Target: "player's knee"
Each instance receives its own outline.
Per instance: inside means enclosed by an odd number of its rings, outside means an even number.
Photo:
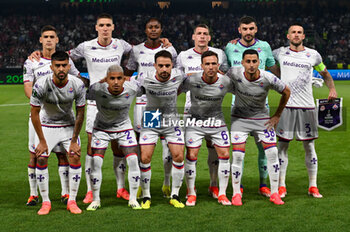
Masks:
[[[41,166],[47,165],[48,163],[48,159],[45,157],[41,157],[37,158],[37,164]]]
[[[58,160],[58,164],[67,164],[68,160],[67,156],[65,155],[67,154],[61,153],[56,153],[56,156]]]
[[[80,156],[79,156],[75,154],[69,154],[69,163],[71,164],[75,164],[75,165],[80,163]]]
[[[183,162],[184,158],[184,156],[182,152],[174,152],[174,154],[172,154],[172,157],[173,161],[178,162]]]

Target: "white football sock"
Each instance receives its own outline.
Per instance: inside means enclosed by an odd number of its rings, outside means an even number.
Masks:
[[[35,166],[29,166],[28,164],[28,176],[30,191],[30,196],[38,196],[38,192],[37,190],[38,186],[37,185],[36,174],[36,170]]]
[[[240,184],[242,176],[242,169],[245,153],[246,152],[234,151],[232,153],[232,161],[231,170],[232,180],[233,192],[233,196],[239,193],[240,195],[241,193],[240,188]]]
[[[137,198],[137,192],[140,185],[140,169],[138,163],[138,158],[136,153],[132,153],[127,155],[126,154],[126,159],[128,166],[128,177],[130,196],[129,200],[136,200]]]
[[[90,177],[92,170],[92,161],[93,157],[91,155],[87,154],[86,153],[85,160],[85,175],[87,187],[87,191],[91,191],[92,190],[91,185],[91,181],[90,183],[91,175]]]
[[[100,190],[102,182],[102,168],[103,162],[104,160],[102,155],[94,155],[93,158],[93,165],[91,175],[91,182],[93,194],[93,201],[100,201]]]
[[[278,193],[278,189],[279,175],[280,170],[278,158],[278,152],[277,147],[273,146],[265,149],[265,153],[267,160],[267,168],[269,176],[270,182],[271,194],[276,193]]]
[[[126,163],[124,157],[122,157],[116,156],[114,153],[113,158],[113,167],[116,178],[117,188],[118,190],[124,188],[125,188],[125,179]]]
[[[229,158],[219,158],[218,172],[219,184],[219,196],[224,195],[226,195],[226,190],[228,185],[230,173],[230,167]]]
[[[218,157],[216,151],[214,147],[207,147],[208,151],[208,157],[207,161],[209,169],[210,181],[210,186],[217,186],[218,172]]]
[[[184,173],[184,162],[178,162],[172,161],[173,166],[172,169],[172,185],[171,198],[174,194],[175,195],[179,196],[179,191],[181,187],[183,181]]]
[[[140,166],[141,176],[141,180],[140,184],[142,189],[143,197],[146,197],[151,198],[150,191],[151,172],[151,163],[143,164],[141,161]]]
[[[279,186],[281,186],[286,187],[285,178],[286,180],[286,175],[288,164],[288,152],[289,142],[281,141],[279,141],[278,144],[278,154],[280,167],[279,182]]]
[[[40,193],[43,202],[48,201],[50,202],[49,195],[49,177],[47,165],[41,166],[40,167],[37,163],[36,170],[36,172],[37,184],[39,188]]]
[[[163,185],[168,186],[170,186],[170,182],[172,166],[172,157],[170,151],[168,147],[167,142],[165,139],[161,139],[162,147],[162,153],[164,172],[164,178]]]
[[[61,185],[61,196],[68,194],[69,194],[69,164],[65,164],[67,165],[60,165],[59,164],[58,169]]]
[[[187,195],[192,195],[196,196],[195,188],[196,170],[197,159],[193,160],[186,158],[185,169],[185,173],[187,188]]]
[[[303,143],[305,151],[305,163],[307,168],[309,179],[309,188],[315,186],[313,187],[317,187],[317,180],[318,162],[317,155],[315,150],[314,141],[315,140],[310,140],[312,141],[303,141]]]
[[[76,200],[76,198],[79,188],[81,177],[82,168],[81,170],[81,164],[76,165],[70,164],[69,171],[69,200]]]

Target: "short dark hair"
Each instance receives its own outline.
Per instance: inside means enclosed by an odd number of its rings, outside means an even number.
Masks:
[[[242,24],[246,24],[255,23],[256,26],[257,24],[256,19],[254,17],[250,16],[244,16],[240,18],[239,22],[239,26]]]
[[[303,25],[299,22],[295,22],[291,24],[290,25],[288,28],[288,32],[290,28],[290,27],[295,26],[299,26],[303,28],[303,31],[305,34]]]
[[[206,28],[209,32],[210,34],[210,29],[208,25],[204,24],[198,24],[194,29],[193,33],[195,33],[196,29],[200,27],[202,28]]]
[[[41,36],[44,32],[49,31],[54,31],[57,35],[57,31],[55,27],[51,25],[46,25],[42,27],[41,32]]]
[[[147,25],[147,24],[152,21],[157,21],[160,25],[161,28],[163,28],[162,21],[161,23],[160,19],[153,17],[151,18],[149,18],[146,22],[144,26],[145,29]]]
[[[107,18],[112,20],[113,22],[113,18],[112,15],[111,15],[107,13],[100,13],[102,14],[98,15],[96,22],[100,19],[103,18]]]
[[[201,55],[201,61],[203,64],[203,60],[205,57],[214,56],[217,58],[218,61],[218,57],[217,53],[216,53],[212,51],[208,51],[210,50],[206,51]]]
[[[257,55],[258,59],[259,57],[259,55],[257,51],[253,49],[248,49],[244,51],[242,55],[242,59],[244,59],[245,55],[255,55],[253,54]]]
[[[69,60],[69,55],[64,51],[56,51],[56,52],[52,54],[51,59],[51,61],[62,61]]]
[[[155,54],[155,62],[156,62],[158,57],[162,57],[169,58],[172,60],[172,56],[171,53],[165,50],[162,50],[158,52]]]

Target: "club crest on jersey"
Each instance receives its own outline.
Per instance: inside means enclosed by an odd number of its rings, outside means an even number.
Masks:
[[[95,143],[97,146],[101,144],[101,141],[99,140],[95,140]]]
[[[311,55],[309,52],[305,54],[307,55],[306,56],[309,58]]]
[[[261,48],[257,48],[257,50],[259,53],[263,50]]]
[[[191,144],[193,143],[193,139],[191,138],[187,141]]]
[[[142,139],[145,141],[149,138],[145,135],[145,137],[144,135]]]
[[[127,100],[130,96],[128,93],[126,93],[125,97]]]
[[[264,87],[264,83],[262,82],[260,82],[259,86],[263,88]]]
[[[284,130],[282,129],[280,129],[279,132],[281,135],[284,134]]]
[[[240,138],[239,137],[238,135],[235,135],[234,138],[236,141]]]
[[[111,47],[116,50],[118,46],[115,44]]]
[[[176,78],[175,76],[172,80],[172,82],[176,82]]]
[[[220,83],[219,88],[221,91],[224,87],[224,85],[222,84],[221,85]]]
[[[71,86],[68,90],[69,93],[73,93],[73,88]]]

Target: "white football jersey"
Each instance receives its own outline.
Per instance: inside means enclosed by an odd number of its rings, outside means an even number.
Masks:
[[[52,126],[56,127],[69,126],[73,126],[75,123],[75,118],[74,113],[72,108],[74,100],[76,107],[85,107],[85,97],[86,93],[84,83],[78,78],[68,74],[68,81],[65,86],[61,87],[56,86],[53,80],[52,75],[48,75],[37,80],[33,87],[32,95],[30,101],[31,106],[41,106],[40,117],[42,127],[43,126]]]
[[[198,73],[203,71],[201,65],[201,57],[202,53],[197,52],[194,48],[190,48],[190,49],[180,52],[177,58],[176,67],[177,68],[181,70],[186,74]],[[226,72],[228,68],[227,58],[223,50],[217,48],[209,47],[208,46],[209,51],[212,51],[218,54],[218,61],[220,65],[220,70],[222,70]],[[191,101],[190,92],[187,92],[186,95],[185,109],[188,109],[191,105]]]
[[[90,99],[95,100],[98,111],[94,124],[94,128],[105,131],[110,132],[120,132],[120,131],[132,129],[131,121],[129,117],[129,112],[130,106],[139,89],[139,87],[136,81],[125,81],[123,87],[123,91],[118,95],[114,95],[110,93],[108,89],[108,85],[106,82],[102,83],[98,82],[90,86],[89,93]]]
[[[124,40],[112,38],[111,44],[104,46],[100,45],[96,37],[95,39],[81,43],[75,48],[69,51],[70,56],[73,60],[83,58],[86,60],[90,81],[90,85],[99,81],[105,77],[108,69],[110,65],[116,64],[120,65],[122,58],[123,54],[128,54],[132,48],[132,46]]]
[[[172,46],[168,48],[163,48],[161,44],[158,48],[150,48],[145,45],[145,43],[140,44],[133,47],[130,53],[130,56],[126,67],[130,70],[137,70],[139,78],[140,77],[142,77],[144,73],[155,70],[154,63],[155,63],[155,59],[154,57],[156,53],[160,51],[165,50],[171,53],[173,59],[174,67],[175,67],[176,60],[177,56],[177,53],[174,47]],[[146,104],[147,100],[146,96],[144,95],[136,98],[136,103],[139,104]]]
[[[181,87],[181,91],[191,91],[191,107],[189,111],[190,118],[195,118],[198,120],[206,120],[210,118],[221,121],[221,126],[226,125],[224,115],[222,111],[222,102],[227,92],[234,93],[234,88],[233,83],[230,78],[224,75],[218,74],[218,78],[215,83],[208,84],[203,78],[203,72],[200,72],[187,77]]]
[[[264,70],[260,69],[260,76],[257,80],[253,81],[248,80],[244,75],[245,68],[237,66],[229,69],[226,75],[231,78],[234,84],[235,88],[235,100],[231,115],[237,117],[251,119],[269,119],[269,111],[266,105],[266,98],[270,89],[272,89],[280,93],[282,93],[286,86],[283,82],[274,75]]]
[[[156,111],[158,109],[162,113],[162,117],[165,118],[178,119],[177,110],[177,100],[178,90],[183,81],[186,77],[184,73],[177,69],[172,69],[170,79],[165,82],[160,82],[156,77],[156,71],[148,72],[144,75],[144,79],[140,82],[145,91],[148,100],[146,106],[146,110]]]
[[[322,57],[316,50],[305,47],[304,50],[299,52],[291,50],[290,47],[282,47],[273,51],[274,58],[279,62],[281,71],[281,80],[290,88],[291,92],[290,97],[286,106],[286,107],[301,108],[314,108],[315,106],[313,95],[312,85],[313,67],[319,65],[322,61]]]
[[[32,61],[28,59],[24,62],[23,71],[23,81],[24,83],[29,82],[34,82],[40,78],[44,76],[52,76],[52,71],[50,67],[51,63],[51,59],[49,59],[41,57],[39,61],[33,60],[35,61]],[[80,72],[79,72],[75,66],[73,61],[69,58],[69,62],[71,66],[71,67],[69,71],[69,74],[76,76],[78,76]]]

